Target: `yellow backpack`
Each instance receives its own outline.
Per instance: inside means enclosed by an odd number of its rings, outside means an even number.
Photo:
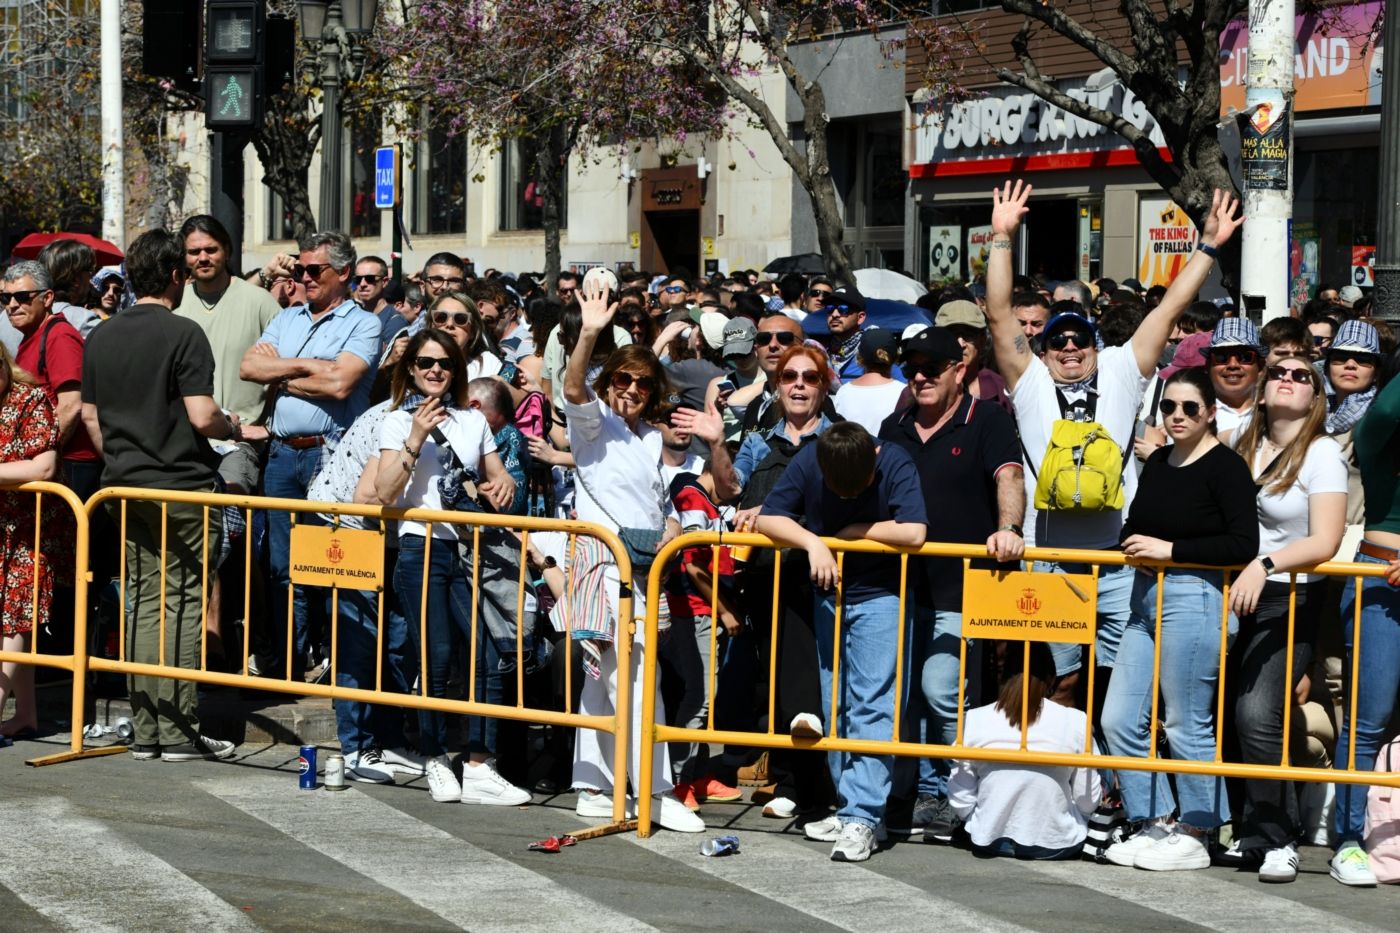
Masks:
[[[1076,420],[1066,417],[1053,422],[1049,443],[1037,469],[1033,470],[1037,483],[1033,502],[1036,509],[1063,512],[1091,512],[1121,510],[1124,504],[1123,477],[1126,455],[1104,426],[1093,419],[1097,403],[1097,374],[1090,385],[1087,407],[1083,408],[1088,420]],[[1062,414],[1069,415],[1070,407],[1062,392],[1056,388]]]

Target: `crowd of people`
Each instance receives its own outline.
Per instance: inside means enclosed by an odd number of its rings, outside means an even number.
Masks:
[[[1193,255],[1169,286],[1041,281],[1014,273],[1012,247],[1032,189],[1012,182],[994,192],[985,280],[937,285],[917,303],[931,322],[883,329],[855,284],[812,275],[563,272],[554,280],[472,268],[457,254],[438,253],[402,281],[339,232],[323,232],[245,277],[235,273],[229,233],[210,215],[137,237],[120,268],[99,269],[82,245],[64,241],[4,271],[0,300],[19,341],[0,357],[0,483],[58,478],[85,499],[103,486],[259,494],[277,499],[582,519],[616,532],[631,558],[631,581],[599,539],[401,520],[388,530],[383,616],[377,591],[291,586],[292,510],[207,512],[202,506],[130,501],[124,526],[129,661],[217,668],[317,682],[334,674],[336,685],[503,703],[565,708],[567,683],[581,714],[612,715],[621,677],[630,684],[632,736],[554,729],[532,745],[513,723],[336,699],[339,741],[350,779],[378,783],[423,776],[434,801],[520,806],[537,794],[576,790],[579,815],[610,818],[614,793],[650,793],[663,828],[699,833],[701,807],[740,800],[745,782],[767,818],[794,819],[838,861],[867,860],[891,831],[969,845],[980,856],[1100,860],[1154,871],[1255,864],[1261,881],[1292,881],[1300,842],[1331,841],[1331,874],[1346,885],[1375,884],[1363,845],[1366,788],[1338,783],[1327,828],[1314,790],[1278,781],[847,753],[660,745],[650,788],[639,787],[644,629],[617,617],[624,590],[642,618],[658,550],[683,531],[759,531],[784,549],[687,548],[664,570],[656,706],[672,725],[888,741],[897,720],[908,741],[987,747],[1082,751],[1090,703],[1099,750],[1128,757],[1214,761],[1219,733],[1229,762],[1344,764],[1353,739],[1357,769],[1373,767],[1400,688],[1400,595],[1384,577],[1362,586],[1356,712],[1332,698],[1349,693],[1355,589],[1301,570],[1334,557],[1386,564],[1400,581],[1400,486],[1393,442],[1400,415],[1400,380],[1391,380],[1396,339],[1353,289],[1325,290],[1301,312],[1257,327],[1227,303],[1196,300],[1222,249],[1242,226],[1238,203],[1218,192]],[[1123,551],[1129,562],[1098,567],[1095,644],[969,642],[962,657],[963,561],[914,557],[903,593],[897,556],[831,550],[831,538],[917,548],[928,540],[978,546],[974,567],[1017,568],[1028,546]],[[56,543],[35,555],[33,506],[13,493],[3,499],[4,648],[21,651],[56,622],[71,563]],[[193,682],[132,676],[136,759],[228,758],[234,746],[200,732]],[[21,738],[38,730],[30,669],[5,663],[0,688],[17,702],[0,733]],[[306,509],[294,521],[374,528],[372,520]],[[248,577],[256,594],[252,613],[221,595]],[[615,741],[628,741],[628,774],[614,774]],[[629,670],[618,670],[616,640],[633,637]],[[1095,568],[1062,562],[1036,570],[1074,574]]]

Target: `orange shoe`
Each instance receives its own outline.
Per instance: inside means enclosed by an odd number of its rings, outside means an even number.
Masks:
[[[706,776],[691,783],[694,794],[701,802],[714,802],[719,803],[736,802],[742,800],[742,792],[738,789],[724,784],[712,776]]]
[[[696,789],[698,782],[684,782],[675,784],[674,794],[689,811],[700,811],[700,803],[697,799]]]

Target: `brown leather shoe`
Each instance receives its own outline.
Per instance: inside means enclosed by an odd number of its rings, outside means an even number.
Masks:
[[[766,804],[776,797],[776,784],[768,784],[759,787],[755,787],[750,796],[750,802],[754,804]]]
[[[742,786],[762,786],[769,783],[768,771],[769,753],[763,752],[754,764],[741,767],[737,772],[738,783]]]

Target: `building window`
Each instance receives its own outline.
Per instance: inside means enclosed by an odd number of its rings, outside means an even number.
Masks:
[[[267,214],[266,239],[270,241],[293,240],[295,236],[291,213],[287,209],[282,197],[268,185],[263,185],[266,194]]]
[[[902,165],[902,120],[896,116],[875,116],[863,118],[835,120],[829,126],[828,143],[831,174],[842,210],[847,250],[855,268],[874,267],[901,269],[904,264],[903,243],[904,199],[907,176]]]
[[[503,146],[501,154],[501,195],[500,230],[537,230],[543,228],[543,201],[536,178],[537,147],[529,140],[509,140]],[[560,193],[560,226],[567,226],[567,172],[561,181],[563,189]]]
[[[381,143],[381,122],[377,113],[353,115],[348,124],[346,136],[349,148],[347,173],[349,202],[347,213],[350,237],[356,238],[365,237],[378,238],[380,234],[380,210],[374,206],[374,170],[375,150]]]
[[[419,145],[415,168],[415,201],[413,213],[414,232],[422,234],[449,234],[466,233],[467,168],[468,164],[467,139],[465,134],[449,134],[445,128],[430,127]]]

